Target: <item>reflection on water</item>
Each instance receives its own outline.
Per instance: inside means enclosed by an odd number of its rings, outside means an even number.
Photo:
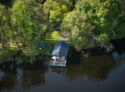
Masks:
[[[125,52],[119,53],[116,51],[115,50],[112,54],[112,55],[116,61],[119,61],[119,63],[125,62]]]
[[[4,72],[4,76],[3,76],[1,81],[0,79],[0,90],[4,89],[11,90],[16,84],[16,77],[15,73],[9,72]],[[1,73],[1,72],[0,71],[0,73]]]
[[[73,64],[68,67],[66,72],[66,76],[71,80],[74,80],[78,78],[78,77],[82,77],[86,76],[90,79],[96,81],[98,81],[106,79],[111,70],[115,68],[117,65],[117,64],[114,60],[112,56],[92,56],[88,58],[83,58],[81,64],[75,65],[73,65]]]
[[[42,70],[26,70],[22,72],[23,71],[18,70],[17,72],[3,72],[5,73],[3,77],[2,76],[2,80],[0,80],[0,91],[2,90],[11,91],[9,90],[14,90],[15,92],[18,91],[27,89],[32,87],[33,86],[38,86],[43,85],[45,84],[45,80],[44,75],[46,71]],[[4,71],[0,71],[0,73],[2,72]],[[15,88],[16,86],[16,90]]]
[[[0,70],[0,92],[45,92],[59,91],[64,92],[70,92],[70,91],[74,92],[78,91],[79,92],[84,92],[82,91],[89,92],[93,91],[96,92],[106,92],[104,91],[111,92],[118,92],[118,90],[121,92],[125,92],[125,90],[123,86],[125,83],[125,78],[124,80],[125,74],[125,65],[124,63],[120,63],[111,56],[90,56],[92,57],[84,58],[85,57],[80,57],[68,65],[67,68],[43,68],[42,65],[39,69],[37,66],[37,69],[27,69],[19,67],[17,67],[16,71],[6,71]],[[75,62],[79,62],[80,63],[75,63]],[[81,60],[79,61],[76,60]]]
[[[33,86],[34,85],[39,85],[37,86],[44,84],[45,84],[44,71],[37,70],[39,71],[26,71],[23,73],[22,80],[21,79],[22,83],[21,84],[23,88],[29,88]]]

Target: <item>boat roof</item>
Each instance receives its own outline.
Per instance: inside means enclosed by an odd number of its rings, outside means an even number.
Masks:
[[[61,41],[56,43],[52,52],[52,56],[67,56],[69,46],[68,48],[68,46],[65,42]]]

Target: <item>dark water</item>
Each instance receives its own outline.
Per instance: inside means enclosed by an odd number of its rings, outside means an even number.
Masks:
[[[75,61],[70,63],[67,67],[68,68],[50,68],[46,66],[34,69],[26,69],[19,67],[14,71],[2,70],[1,68],[0,73],[0,92],[125,92],[125,57],[124,59],[125,54],[124,53],[120,55],[116,52],[114,52],[113,55],[93,56],[87,57],[89,58],[79,57],[74,57],[76,58]],[[74,62],[76,62],[78,63],[74,63]]]
[[[17,67],[16,70],[11,71],[7,70],[4,70],[0,69],[0,92],[125,92],[125,53],[120,54],[120,57],[119,54],[116,52],[115,52],[111,55],[95,56],[91,56],[87,58],[77,55],[74,55],[72,59],[70,60],[70,64],[66,67],[68,68],[51,68],[47,66],[40,66],[35,69],[36,68],[32,68],[26,69],[21,67]],[[7,7],[11,7],[13,3],[16,0],[0,0],[0,3],[5,5]],[[121,50],[121,45],[119,44],[117,48],[120,48]],[[2,58],[10,58],[5,56],[5,57]],[[36,0],[38,1],[40,0]]]

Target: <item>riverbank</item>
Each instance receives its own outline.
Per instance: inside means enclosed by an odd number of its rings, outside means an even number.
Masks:
[[[1,52],[0,56],[1,54],[0,61],[1,61],[0,68],[6,68],[4,69],[11,68],[12,68],[12,65],[14,70],[14,67],[18,65],[22,67],[23,65],[26,66],[24,65],[29,65],[29,66],[31,65],[32,67],[38,64],[39,62],[39,65],[43,64],[43,61],[49,61],[51,54],[51,52],[53,48],[54,43],[49,44],[48,45],[46,41],[46,47],[44,49],[40,50],[39,49],[37,50],[38,52],[37,56],[33,57],[33,58],[24,54],[22,51],[19,51],[12,48],[8,50],[3,50],[3,53],[1,50]],[[113,47],[113,49],[109,51],[106,50],[106,48],[96,47],[88,49],[83,49],[80,51],[75,50],[75,48],[71,47],[70,48],[69,53],[69,57],[70,61],[75,61],[72,58],[74,57],[78,57],[77,60],[74,62],[78,63],[76,61],[79,60],[79,57],[83,56],[84,57],[94,56],[107,55],[113,55],[111,54],[115,51],[117,51],[117,52],[119,55],[125,51],[125,38],[123,39],[111,40],[110,42],[112,43]]]

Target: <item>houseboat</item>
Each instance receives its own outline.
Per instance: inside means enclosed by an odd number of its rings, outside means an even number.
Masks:
[[[61,41],[59,42],[57,42],[54,47],[52,53],[51,61],[50,62],[50,66],[57,67],[66,67],[67,62],[67,58],[69,47],[65,42]]]

